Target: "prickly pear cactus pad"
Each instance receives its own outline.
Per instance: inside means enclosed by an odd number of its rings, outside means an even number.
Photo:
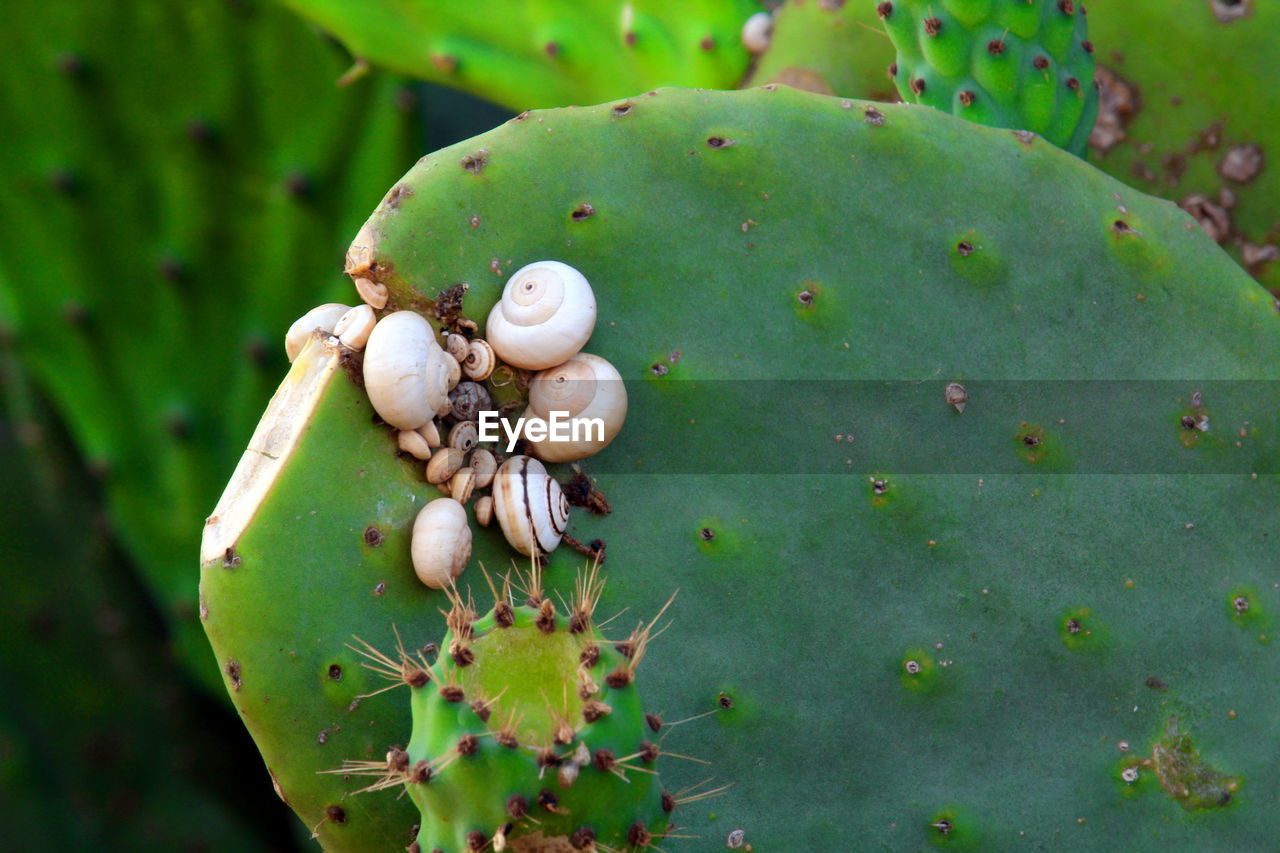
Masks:
[[[1082,154],[1096,115],[1098,96],[1092,82],[1094,74],[1093,45],[1087,38],[1085,9],[1073,0],[959,0],[947,4],[922,0],[884,0],[875,7],[898,51],[889,72],[905,101],[932,106],[986,125],[1033,131],[1076,154]]]
[[[898,101],[896,86],[885,72],[894,52],[891,42],[883,35],[872,4],[861,2],[795,2],[782,3],[773,13],[773,27],[769,45],[755,66],[750,79],[752,85],[779,83],[822,94],[842,94],[866,99]]]
[[[1280,173],[1268,165],[1279,140],[1280,91],[1270,82],[1280,77],[1280,54],[1273,49],[1271,36],[1280,28],[1280,7],[1254,0],[1094,0],[1087,4],[1089,38],[1094,45],[1095,75],[1100,88],[1098,116],[1089,139],[1089,160],[1127,184],[1175,201],[1200,221],[1206,232],[1273,292],[1280,292],[1280,236],[1274,227],[1280,216],[1275,200],[1280,197]],[[877,0],[839,4],[788,2],[778,10],[771,48],[761,58],[754,79],[761,83],[776,81],[822,93],[897,101],[895,93],[884,91],[884,71],[895,59],[894,45],[882,35],[876,14]],[[1226,61],[1239,72],[1226,77],[1220,71]],[[929,8],[952,9],[954,4],[936,3]]]
[[[1101,100],[1098,122],[1090,139],[1091,159],[1100,167],[1139,189],[1172,199],[1198,219],[1208,234],[1271,290],[1280,294],[1280,238],[1280,172],[1272,163],[1280,141],[1280,91],[1269,82],[1280,78],[1280,55],[1274,48],[1273,34],[1280,28],[1280,6],[1255,0],[1145,0],[1095,0],[1088,4],[1090,29],[1096,44]],[[1219,72],[1225,57],[1240,72],[1227,79]]]
[[[761,8],[757,0],[550,0],[516,3],[505,0],[473,0],[467,4],[436,0],[284,0],[290,6],[336,35],[360,62],[367,62],[472,93],[516,110],[596,101],[662,85],[733,87],[746,74],[749,57],[740,37],[744,22]]]
[[[713,851],[740,844],[759,851],[874,849],[1111,849],[1258,850],[1280,831],[1277,741],[1276,556],[1280,319],[1272,299],[1172,204],[1140,194],[1044,140],[962,121],[937,110],[820,97],[781,86],[738,92],[665,90],[586,108],[534,112],[422,160],[386,194],[351,250],[388,293],[387,309],[417,310],[440,324],[439,296],[467,283],[460,314],[484,319],[513,271],[542,258],[568,263],[590,279],[600,312],[589,348],[617,366],[633,391],[626,427],[603,452],[577,464],[613,507],[606,517],[574,507],[568,533],[607,544],[598,630],[615,644],[680,590],[646,652],[638,681],[645,713],[698,719],[671,729],[661,748],[712,763],[661,762],[661,789],[731,785],[717,797],[676,807],[662,850]],[[418,463],[395,456],[395,432],[374,422],[348,352],[316,337],[292,367],[206,530],[201,565],[205,626],[233,697],[284,797],[329,850],[386,850],[411,844],[420,817],[401,785],[355,795],[380,777],[330,772],[363,760],[384,774],[392,747],[414,760],[441,760],[465,730],[482,740],[496,780],[463,808],[492,845],[500,797],[526,788],[528,765],[503,757],[462,702],[453,721],[428,723],[429,687],[389,689],[355,649],[439,648],[431,679],[451,673],[447,594],[419,584],[409,560],[409,525],[434,490]],[[485,581],[526,565],[493,528],[479,528],[458,595],[492,600]],[[584,557],[560,546],[544,566],[542,587],[561,620],[570,614]],[[1104,380],[1134,390],[1126,429],[1101,428],[1088,407]],[[1096,459],[1098,434],[1148,460],[1133,470]],[[461,849],[453,826],[429,839],[446,852]],[[630,755],[631,722],[608,749]],[[929,464],[904,462],[920,446],[932,450]],[[571,466],[549,466],[566,483]]]

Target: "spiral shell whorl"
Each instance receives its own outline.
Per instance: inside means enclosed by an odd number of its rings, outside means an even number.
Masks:
[[[590,285],[582,274],[568,265],[554,261],[539,261],[521,268],[508,281],[501,298],[491,311],[486,324],[486,338],[502,362],[524,369],[540,370],[562,363],[578,352],[591,336],[596,321],[596,302]]]
[[[525,456],[516,456],[506,461],[498,470],[493,483],[494,513],[508,542],[521,554],[550,553],[559,545],[568,521],[569,505],[558,482],[548,474],[544,466],[538,460]]]
[[[534,443],[534,454],[543,461],[552,462],[574,461],[588,457],[604,448],[616,437],[625,420],[627,409],[627,395],[621,376],[614,366],[603,358],[587,353],[579,353],[565,363],[538,373],[530,384],[529,405],[525,415],[549,420],[553,412],[565,412],[570,419],[585,420],[600,418],[604,426],[602,437],[592,428],[582,430],[577,440],[561,441],[542,440]]]

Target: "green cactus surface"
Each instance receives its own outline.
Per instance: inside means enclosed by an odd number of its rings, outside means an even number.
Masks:
[[[496,0],[463,4],[424,0],[284,0],[290,6],[336,35],[358,60],[475,94],[516,110],[595,102],[662,85],[733,87],[747,71],[749,56],[740,39],[743,22],[761,8],[757,0],[546,0],[518,3]]]
[[[587,108],[535,112],[425,158],[392,188],[356,240],[395,308],[421,310],[438,323],[437,294],[466,282],[461,313],[481,323],[511,272],[534,260],[557,259],[583,271],[594,287],[600,317],[587,351],[609,358],[629,383],[628,423],[607,450],[578,464],[613,508],[605,517],[574,508],[569,534],[606,543],[599,630],[614,643],[679,590],[643,660],[644,711],[677,720],[661,748],[709,762],[664,765],[662,786],[676,794],[709,778],[720,796],[679,805],[664,850],[1018,849],[1187,849],[1223,851],[1264,847],[1279,829],[1280,775],[1272,754],[1280,683],[1271,616],[1276,610],[1280,316],[1272,299],[1175,206],[1139,193],[1044,140],[958,120],[938,110],[828,98],[780,86],[737,92],[663,90]],[[409,531],[417,511],[438,492],[372,415],[351,353],[316,337],[293,365],[206,529],[201,570],[205,626],[233,698],[283,796],[329,851],[383,850],[412,843],[419,815],[398,788],[354,794],[368,779],[340,772],[347,760],[382,765],[391,748],[438,757],[468,713],[436,729],[401,689],[388,691],[355,648],[418,650],[446,635],[450,596],[420,584],[409,561]],[[477,528],[460,595],[524,563],[495,527]],[[562,545],[542,570],[547,599],[570,601],[586,558]],[[504,762],[472,809],[494,809],[519,772]],[[454,829],[432,843],[459,850]]]
[[[36,387],[47,397],[102,486],[114,529],[161,607],[182,656],[202,671],[212,690],[221,690],[197,621],[196,585],[189,570],[190,530],[201,521],[285,366],[282,331],[317,298],[317,283],[327,282],[338,296],[342,248],[376,196],[366,193],[394,179],[397,166],[416,155],[415,119],[394,79],[369,79],[342,91],[332,84],[345,65],[340,51],[286,11],[266,2],[132,0],[49,4],[22,0],[10,10],[24,25],[0,31],[0,46],[9,67],[0,84],[0,178],[6,189],[0,196],[0,323]]]
[[[878,1],[789,0],[776,9],[771,45],[752,68],[740,46],[739,26],[757,8],[754,2],[671,6],[655,3],[649,21],[664,37],[628,45],[594,18],[605,12],[594,4],[576,4],[569,15],[546,6],[526,6],[527,28],[505,36],[470,10],[430,9],[427,0],[396,6],[379,0],[351,3],[328,0],[291,0],[297,9],[337,33],[356,55],[418,77],[461,88],[516,109],[591,102],[658,85],[735,86],[745,73],[754,84],[777,82],[819,93],[893,101],[895,81],[907,101],[927,103],[983,123],[1035,130],[1083,155],[1086,135],[1097,165],[1132,186],[1179,202],[1254,276],[1280,293],[1280,237],[1275,230],[1280,173],[1266,168],[1280,99],[1270,81],[1280,76],[1280,58],[1270,47],[1270,36],[1280,24],[1280,12],[1251,0],[1100,0],[1075,7],[1073,28],[1051,26],[1056,0],[1034,3],[1046,24],[1038,38],[1027,42],[1038,18],[1017,0],[899,3],[915,24],[889,28],[906,51],[888,82],[884,72],[895,60],[895,49],[877,18]],[[570,33],[577,52],[592,51],[589,63],[569,69],[561,56],[528,36],[549,15]],[[994,35],[1008,50],[994,57],[974,32],[968,55],[955,33],[1005,14],[1014,15],[1007,37],[1002,24]],[[924,17],[953,23],[945,36],[928,37]],[[1086,4],[1093,56],[1083,53],[1082,13]],[[1037,70],[1032,49],[1042,42],[1051,65]],[[1082,105],[1061,90],[1074,77],[1081,84]],[[925,92],[912,92],[910,69],[920,66]],[[1096,56],[1101,99],[1088,89]],[[476,55],[475,67],[448,60],[452,53]],[[1219,70],[1227,59],[1242,72],[1229,80]],[[712,32],[710,56],[699,55],[704,37],[700,29]],[[638,64],[626,59],[656,48],[663,49]],[[1065,55],[1052,53],[1070,30]],[[1022,61],[1018,74],[1003,71]]]
[[[1071,0],[958,0],[946,4],[926,0],[882,0],[876,9],[898,53],[889,71],[904,101],[932,106],[981,124],[1032,131],[1076,154],[1082,156],[1097,112],[1098,93],[1092,82],[1094,75],[1093,44],[1088,40],[1085,8]]]
[[[1280,78],[1280,57],[1274,49],[1272,36],[1280,26],[1280,7],[1254,0],[1171,0],[1134,3],[1121,0],[1095,0],[1088,4],[1090,29],[1096,46],[1102,98],[1098,122],[1090,141],[1092,159],[1101,168],[1141,190],[1173,199],[1196,217],[1208,234],[1269,288],[1280,295],[1280,201],[1280,173],[1271,162],[1280,145],[1280,93],[1268,82]],[[1226,77],[1220,72],[1224,62],[1239,72]]]
[[[1095,46],[1096,77],[1101,88],[1098,116],[1088,144],[1091,161],[1130,186],[1177,202],[1197,218],[1208,234],[1272,291],[1280,293],[1280,237],[1274,227],[1280,216],[1274,199],[1280,198],[1280,172],[1268,166],[1271,152],[1280,144],[1274,115],[1280,114],[1280,95],[1269,81],[1280,78],[1280,56],[1271,48],[1271,35],[1280,25],[1280,11],[1271,4],[1209,0],[1095,0],[1087,4],[1089,37]],[[772,47],[760,60],[755,79],[760,82],[777,81],[823,93],[888,100],[884,91],[885,70],[895,59],[895,48],[881,34],[873,1],[833,4],[790,1],[779,8]],[[1229,76],[1221,73],[1224,61],[1240,72]]]
[[[874,100],[897,101],[897,89],[885,71],[893,57],[893,47],[876,18],[873,5],[862,2],[829,3],[790,0],[773,11],[774,25],[769,47],[758,59],[750,79],[752,85],[780,83],[821,94],[839,94]]]

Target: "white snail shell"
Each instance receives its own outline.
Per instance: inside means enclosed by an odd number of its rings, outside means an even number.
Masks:
[[[397,442],[400,450],[411,455],[417,459],[425,461],[431,457],[432,449],[429,443],[419,430],[402,430],[397,433]]]
[[[333,334],[337,336],[342,344],[352,350],[361,350],[366,346],[368,338],[377,322],[373,309],[367,303],[352,308],[341,316],[333,328]]]
[[[417,431],[426,441],[429,447],[433,449],[441,446],[442,441],[438,426],[434,420],[432,420],[420,427]]]
[[[486,340],[476,340],[469,344],[468,353],[462,363],[462,371],[470,379],[477,381],[482,381],[488,378],[496,365],[496,358],[493,348]]]
[[[350,310],[349,306],[337,303],[328,303],[311,309],[291,325],[285,336],[285,349],[289,363],[294,361],[316,329],[332,334],[339,319]]]
[[[494,513],[508,542],[521,554],[549,553],[557,547],[566,528],[569,512],[569,505],[557,481],[551,477],[540,462],[528,456],[515,456],[505,462],[498,470],[493,482]]]
[[[578,352],[591,336],[596,321],[596,303],[590,284],[582,274],[568,265],[554,261],[539,261],[521,268],[507,282],[501,298],[489,315],[486,328],[486,338],[499,358],[508,364],[528,370],[542,370],[564,362]]]
[[[751,15],[744,23],[741,33],[741,38],[744,46],[749,52],[757,54],[765,52],[770,46],[774,23],[773,16],[768,12],[761,11]]]
[[[411,556],[415,573],[426,586],[439,589],[446,586],[464,570],[472,548],[472,536],[465,509],[459,502],[450,498],[441,498],[429,502],[419,513],[414,522],[411,538]]]
[[[537,373],[530,384],[529,404],[524,416],[550,420],[553,412],[562,413],[559,417],[577,420],[568,425],[569,435],[578,440],[554,441],[549,437],[533,443],[533,454],[547,462],[575,461],[590,456],[607,446],[617,435],[625,420],[627,409],[627,394],[620,374],[606,359],[587,353],[579,353],[562,365]],[[589,421],[597,418],[603,423],[603,430]]]
[[[431,326],[423,317],[411,311],[399,311],[384,317],[374,328],[367,342],[363,365],[365,389],[375,410],[384,421],[401,430],[419,429],[431,421],[437,410],[447,403],[447,364],[450,360],[437,343]]]

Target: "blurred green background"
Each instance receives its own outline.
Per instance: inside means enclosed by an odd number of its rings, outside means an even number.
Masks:
[[[341,270],[345,246],[384,192],[421,154],[490,128],[509,114],[466,96],[374,72],[339,87],[351,60],[340,46],[279,4],[262,0],[11,0],[0,36],[0,483],[0,568],[6,605],[0,639],[0,845],[4,850],[305,850],[309,833],[274,795],[259,755],[231,709],[198,619],[197,554],[200,531],[284,369],[283,332],[312,304],[356,298]]]

